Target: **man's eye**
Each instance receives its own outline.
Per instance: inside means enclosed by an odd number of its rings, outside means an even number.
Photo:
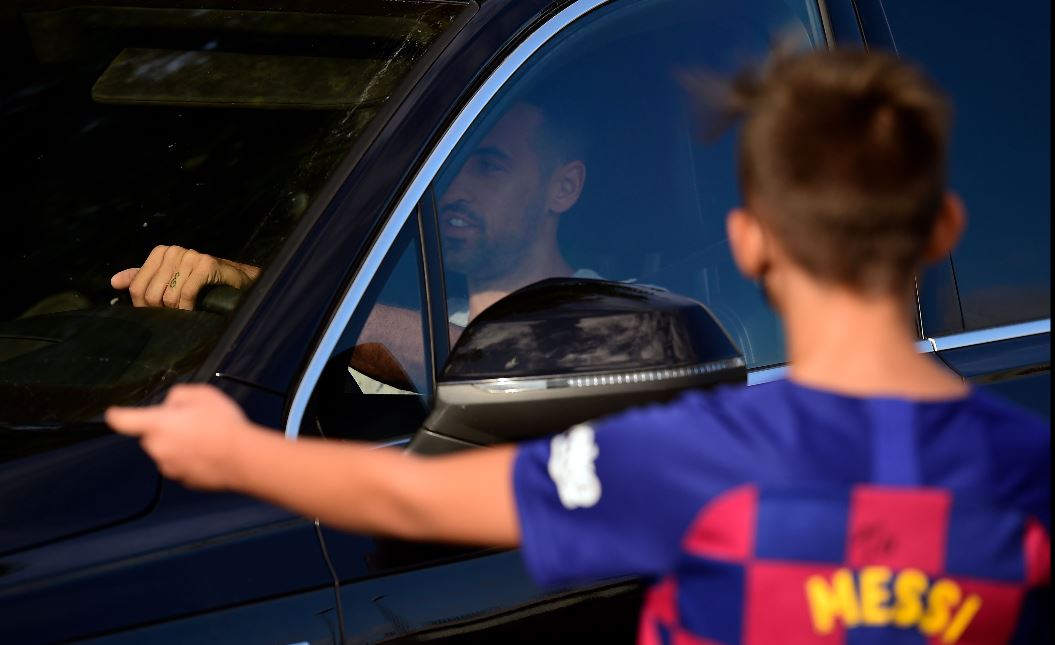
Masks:
[[[505,169],[504,165],[488,159],[481,159],[479,163],[480,170],[486,173],[495,173],[504,171]]]

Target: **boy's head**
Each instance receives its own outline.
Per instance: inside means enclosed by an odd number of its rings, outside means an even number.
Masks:
[[[740,76],[731,84],[730,107],[744,118],[740,142],[740,181],[746,208],[730,213],[729,236],[738,265],[748,276],[761,279],[778,263],[790,263],[816,282],[846,288],[862,294],[901,294],[922,262],[948,254],[962,229],[963,217],[958,200],[946,194],[946,156],[950,114],[942,93],[919,71],[890,55],[853,51],[778,54],[757,74]]]

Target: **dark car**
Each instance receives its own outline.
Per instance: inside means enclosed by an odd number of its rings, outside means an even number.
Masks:
[[[971,225],[956,253],[922,276],[906,314],[919,331],[920,345],[966,378],[1050,417],[1050,3],[914,2],[907,0],[496,0],[110,1],[17,0],[0,5],[0,173],[4,186],[0,334],[0,643],[265,642],[633,642],[640,582],[619,579],[584,588],[540,589],[529,580],[515,551],[465,549],[344,534],[239,495],[193,492],[163,478],[134,441],[112,434],[100,420],[107,405],[158,402],[174,382],[211,382],[236,399],[253,420],[295,438],[301,434],[438,451],[490,441],[428,420],[431,411],[461,409],[436,391],[461,371],[485,323],[529,312],[543,327],[564,304],[552,285],[477,319],[481,293],[503,294],[523,285],[482,289],[488,275],[465,249],[490,217],[522,217],[520,235],[499,236],[489,262],[501,264],[543,233],[537,193],[525,190],[508,145],[576,162],[574,196],[560,203],[555,245],[572,275],[629,298],[687,298],[703,304],[739,349],[730,363],[753,384],[782,377],[785,358],[778,321],[755,286],[737,275],[728,252],[723,215],[736,203],[735,128],[703,128],[714,119],[695,108],[686,87],[700,71],[724,75],[760,60],[777,37],[808,47],[889,48],[922,63],[951,94],[957,110],[950,181],[968,205]],[[264,269],[249,288],[202,291],[193,310],[138,307],[109,281],[116,272],[140,265],[156,245],[174,245]],[[687,386],[691,380],[671,349],[680,337],[672,332],[647,362],[621,353],[621,373]],[[533,404],[518,404],[517,420],[537,434],[561,430],[566,420],[544,386]],[[500,376],[530,376],[515,354],[487,373],[486,398],[514,392]],[[546,359],[570,365],[584,356],[545,327]],[[372,373],[355,361],[366,345],[396,366],[399,378]],[[524,104],[542,112],[539,119],[508,120]],[[396,309],[400,317],[375,338],[369,330]]]

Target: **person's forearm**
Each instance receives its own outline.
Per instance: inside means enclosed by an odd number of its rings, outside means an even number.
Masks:
[[[413,374],[419,373],[424,369],[425,352],[423,340],[421,312],[378,303],[368,317],[356,344],[379,344],[387,348],[390,354],[398,358],[402,363],[402,367],[405,372]]]
[[[518,539],[510,487],[489,487],[483,490],[466,481],[466,473],[511,466],[511,449],[428,459],[365,444],[302,439],[292,443],[271,431],[261,429],[245,435],[232,453],[231,487],[342,529],[416,539],[429,539],[514,546]],[[492,516],[478,517],[480,508],[502,508]]]
[[[415,391],[415,385],[398,360],[385,345],[377,343],[366,343],[357,345],[353,348],[349,363],[349,367],[380,382],[405,391]]]
[[[375,449],[355,443],[322,442],[304,438],[292,443],[274,432],[260,428],[255,432],[244,435],[236,450],[232,452],[231,487],[236,490],[258,496],[299,513],[348,530],[406,535],[410,531],[397,520],[407,514],[398,512],[399,500],[403,495],[392,489],[400,486],[400,480],[389,475],[395,470],[401,471],[404,479],[412,476],[413,464],[394,451]]]

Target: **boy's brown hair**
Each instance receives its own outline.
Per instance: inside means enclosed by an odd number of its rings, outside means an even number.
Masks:
[[[736,77],[729,86],[725,107],[744,117],[740,141],[739,173],[742,193],[749,208],[772,230],[791,259],[817,278],[864,291],[889,291],[906,283],[921,260],[946,190],[946,153],[951,110],[943,95],[922,72],[890,55],[851,50],[789,54],[778,50],[763,69]]]

